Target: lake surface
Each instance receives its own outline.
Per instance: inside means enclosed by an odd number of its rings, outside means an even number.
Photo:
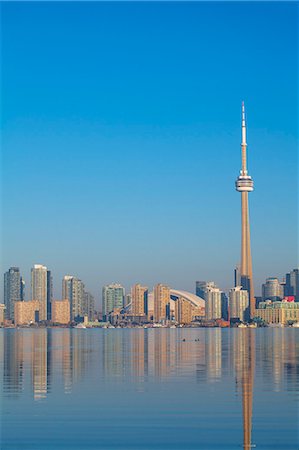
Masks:
[[[299,401],[299,329],[286,328],[244,329],[215,329],[4,329],[0,329],[0,449],[78,449],[82,450],[97,449],[227,449],[231,450],[245,448],[299,450],[298,423]]]

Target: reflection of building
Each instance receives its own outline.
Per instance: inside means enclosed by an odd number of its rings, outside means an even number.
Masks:
[[[70,321],[70,304],[68,299],[64,299],[66,300],[56,300],[52,302],[52,322],[56,324],[68,324]]]
[[[39,314],[40,302],[35,300],[30,300],[32,301],[25,301],[15,302],[15,325],[27,325],[31,323],[34,323],[39,321]]]
[[[48,357],[47,334],[47,329],[40,329],[33,332],[32,337],[32,378],[34,395],[34,399],[37,400],[46,397],[47,393],[48,369]]]
[[[162,284],[157,284],[154,288],[154,321],[158,323],[164,321],[169,318],[170,314],[169,308],[170,302],[170,289],[169,287]]]
[[[266,282],[262,286],[262,299],[265,300],[278,301],[283,299],[284,295],[284,291],[283,286],[282,286],[277,278],[271,277],[272,278],[267,278]]]
[[[222,368],[222,331],[219,327],[214,329],[207,329],[205,334],[206,338],[205,347],[207,377],[208,377],[209,381],[214,381],[221,378]]]
[[[238,287],[232,288],[229,292],[229,297],[230,319],[238,319],[241,321],[245,321],[249,319],[249,299],[247,290],[243,290],[241,286],[236,286]]]
[[[248,175],[247,164],[247,151],[246,134],[245,111],[244,103],[242,103],[242,141],[241,145],[242,153],[242,167],[239,176],[235,182],[236,190],[241,193],[241,261],[240,276],[243,289],[249,291],[250,317],[254,317],[255,304],[253,283],[252,274],[252,260],[251,256],[250,233],[249,213],[248,196],[249,192],[253,191],[253,179]]]
[[[24,300],[24,283],[20,274],[20,271],[18,267],[11,267],[4,275],[4,303],[6,307],[5,317],[10,320],[14,320],[14,306],[15,302],[22,301]]]
[[[114,283],[109,285],[104,286],[102,292],[102,312],[104,320],[106,320],[107,315],[115,309],[121,309],[124,305],[124,301],[125,291],[124,287],[119,284]]]
[[[24,355],[23,348],[24,350],[23,339],[23,330],[6,330],[3,334],[4,340],[3,344],[4,349],[3,368],[3,385],[9,387],[9,392],[15,394],[22,392],[24,373]]]
[[[255,316],[263,320],[267,323],[275,323],[284,325],[289,322],[299,322],[299,302],[277,301],[273,302],[269,301],[261,302],[259,303],[259,307],[255,312]]]
[[[45,266],[41,265],[35,265],[31,270],[31,299],[39,302],[39,320],[41,321],[50,320],[51,314],[52,288],[52,281],[51,272]]]
[[[148,314],[148,288],[139,284],[136,284],[132,287],[131,292],[132,304],[131,308],[131,312],[133,316],[140,316],[138,317],[147,316]]]

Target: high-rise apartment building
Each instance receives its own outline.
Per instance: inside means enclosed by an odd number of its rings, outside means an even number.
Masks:
[[[112,284],[104,286],[102,290],[102,313],[105,321],[107,317],[114,309],[122,309],[124,305],[125,290],[122,285],[116,283],[112,283]]]
[[[205,289],[208,287],[212,287],[216,288],[216,286],[214,282],[212,281],[196,281],[196,295],[202,298],[204,298]]]
[[[248,193],[254,190],[252,177],[248,175],[247,164],[247,150],[246,133],[245,112],[244,101],[242,104],[242,140],[241,144],[242,156],[242,165],[240,174],[235,183],[236,190],[241,193],[241,263],[240,272],[241,284],[244,290],[247,290],[249,294],[250,310],[250,317],[254,319],[255,313],[255,303],[253,283],[252,272],[252,260],[251,256],[250,233],[249,212]]]
[[[6,308],[5,313],[5,317],[10,320],[14,320],[14,306],[15,302],[22,301],[24,300],[24,283],[20,274],[20,271],[18,267],[11,267],[4,275],[4,303]]]
[[[38,264],[36,264],[31,270],[31,296],[32,300],[39,302],[39,320],[42,321],[50,320],[51,316],[52,289],[52,281],[51,272],[46,268],[48,267]]]
[[[62,299],[68,299],[70,304],[71,320],[75,320],[84,316],[84,307],[85,297],[84,284],[81,280],[76,277],[69,275],[65,275],[62,281]]]
[[[154,288],[154,322],[158,323],[166,320],[169,318],[170,302],[170,289],[169,287],[162,284],[157,284]]]
[[[91,293],[87,292],[84,292],[84,298],[83,315],[88,317],[89,322],[94,320],[95,312],[95,304],[94,297]]]
[[[221,300],[222,291],[218,288],[210,286],[206,286],[204,293],[205,307],[205,318],[208,320],[212,320],[221,319],[221,310],[222,298]]]
[[[242,289],[242,286],[238,286],[233,288],[229,290],[229,303],[230,319],[238,319],[243,322],[248,320],[250,318],[249,303],[249,298],[248,291]]]
[[[192,321],[192,306],[191,302],[188,301],[182,297],[179,297],[175,302],[175,320],[180,324],[190,324]]]
[[[297,268],[286,274],[286,278],[285,295],[288,296],[295,296],[296,301],[298,302],[299,300],[299,268]]]
[[[284,297],[284,291],[283,287],[279,281],[278,278],[274,277],[270,277],[266,279],[266,281],[262,286],[262,297],[263,301],[268,300],[275,301],[279,301],[283,299]]]
[[[131,289],[131,296],[132,300],[131,307],[131,311],[133,316],[147,316],[148,314],[148,288],[139,284],[135,284]]]

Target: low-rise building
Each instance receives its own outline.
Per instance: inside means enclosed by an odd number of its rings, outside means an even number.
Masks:
[[[291,322],[299,322],[299,302],[278,301],[272,302],[269,300],[264,302],[260,302],[258,308],[255,312],[255,317],[263,320],[269,324],[278,324],[285,325]]]
[[[5,308],[6,310],[5,304],[0,304],[0,325],[3,325],[4,324],[5,316]]]
[[[15,325],[27,325],[33,323],[35,323],[39,321],[39,308],[40,302],[36,300],[32,300],[30,301],[21,301],[15,302],[14,309],[14,319]]]
[[[66,325],[70,323],[70,303],[68,299],[63,299],[65,300],[56,300],[52,301],[52,323]]]

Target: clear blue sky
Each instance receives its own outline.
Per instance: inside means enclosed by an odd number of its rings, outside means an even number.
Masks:
[[[152,286],[156,282],[167,283],[176,288],[193,290],[195,279],[213,279],[225,290],[233,284],[233,270],[240,254],[240,195],[233,189],[240,167],[240,102],[245,99],[248,121],[249,170],[255,182],[255,191],[250,196],[254,274],[257,292],[266,276],[280,276],[297,265],[297,229],[298,45],[298,5],[290,3],[34,3],[2,3],[2,200],[2,273],[11,265],[19,265],[27,283],[26,296],[30,295],[30,269],[34,263],[46,264],[53,272],[56,298],[61,296],[61,278],[65,273],[80,276],[90,291],[98,298],[102,285],[114,281],[122,282],[127,288],[136,281]]]

